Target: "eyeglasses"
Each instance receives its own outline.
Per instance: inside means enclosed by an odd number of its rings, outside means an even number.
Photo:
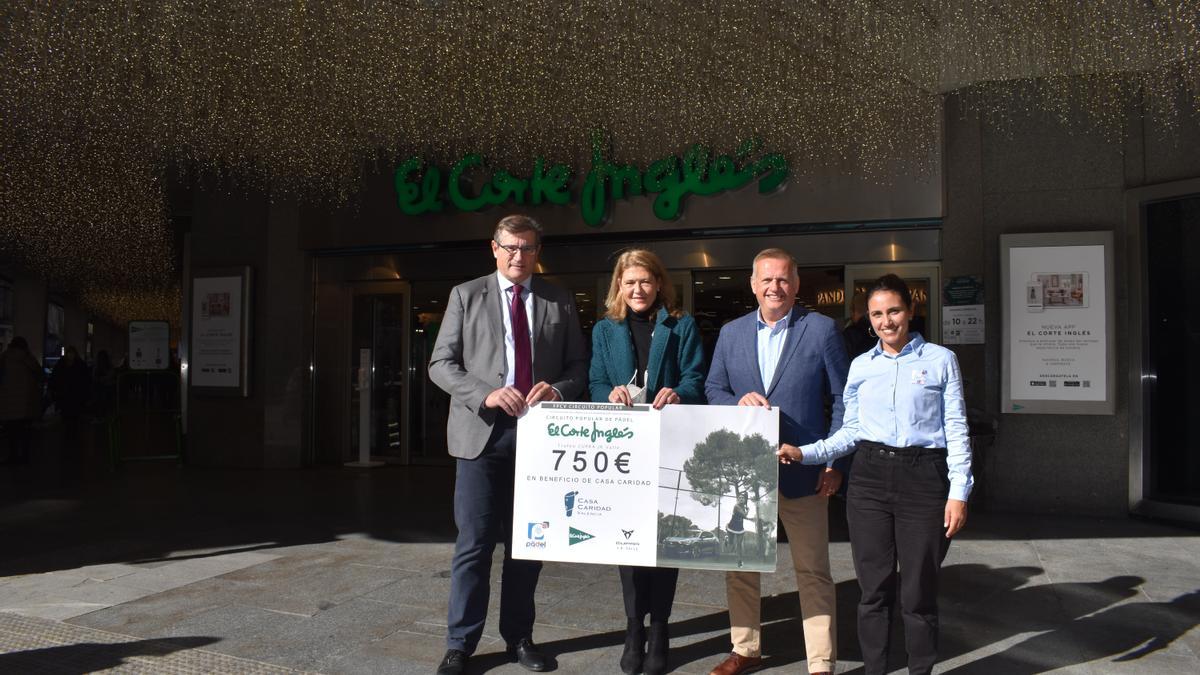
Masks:
[[[540,245],[527,245],[523,246],[502,244],[497,241],[496,244],[499,248],[503,249],[508,255],[512,256],[516,255],[518,251],[526,255],[531,255],[537,251],[540,247]]]

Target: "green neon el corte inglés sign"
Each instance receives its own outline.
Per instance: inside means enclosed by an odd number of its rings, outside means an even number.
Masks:
[[[742,142],[733,155],[712,155],[708,148],[700,144],[691,145],[680,157],[670,156],[652,162],[642,170],[630,165],[619,165],[605,159],[598,142],[593,142],[591,165],[576,197],[571,186],[572,171],[566,164],[548,164],[543,157],[536,157],[529,177],[523,178],[504,170],[494,170],[489,178],[477,191],[467,179],[472,173],[487,169],[483,156],[477,153],[466,154],[444,174],[440,168],[415,157],[400,164],[393,174],[399,209],[407,215],[413,216],[444,211],[446,201],[456,210],[472,212],[509,202],[519,205],[568,204],[578,201],[584,223],[597,228],[605,223],[611,201],[639,195],[655,195],[652,212],[661,220],[677,219],[687,195],[709,196],[740,188],[757,179],[759,194],[772,193],[786,181],[790,169],[782,154],[758,154],[761,145],[756,139]]]

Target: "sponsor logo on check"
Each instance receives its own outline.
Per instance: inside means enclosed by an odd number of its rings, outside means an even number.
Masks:
[[[574,527],[569,527],[569,545],[575,545],[589,540],[594,538],[594,535],[578,529]]]

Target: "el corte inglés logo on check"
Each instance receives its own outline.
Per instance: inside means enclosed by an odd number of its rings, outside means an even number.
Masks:
[[[574,527],[569,527],[569,545],[573,545],[582,543],[595,537],[594,535],[578,529]]]

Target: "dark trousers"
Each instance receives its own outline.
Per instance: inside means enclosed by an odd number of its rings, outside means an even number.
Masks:
[[[542,565],[540,561],[513,560],[510,549],[511,541],[515,438],[515,423],[509,418],[498,422],[483,453],[474,460],[457,459],[454,512],[458,533],[452,566],[448,618],[447,648],[473,653],[482,635],[490,594],[490,572],[494,548],[499,542],[505,550],[501,582],[499,628],[501,636],[511,645],[523,638],[530,638],[535,617],[534,594]]]
[[[899,598],[910,674],[930,673],[937,658],[938,634],[938,581],[940,566],[950,546],[942,524],[949,487],[945,449],[895,448],[872,442],[859,442],[854,458],[848,493],[847,516],[854,564],[862,594],[858,609],[858,634],[867,675],[886,673],[891,619]]]
[[[9,453],[8,460],[12,462],[24,462],[29,460],[32,441],[32,430],[33,418],[9,420],[2,423],[5,432],[8,437]]]
[[[647,614],[653,622],[666,622],[670,616],[676,589],[679,572],[677,568],[659,568],[628,566],[618,567],[621,582],[626,618],[643,621]]]
[[[81,414],[77,412],[70,413],[72,414],[63,413],[60,417],[62,424],[63,435],[62,436],[62,450],[65,452],[79,452],[79,444],[82,436],[81,431],[82,423]]]

